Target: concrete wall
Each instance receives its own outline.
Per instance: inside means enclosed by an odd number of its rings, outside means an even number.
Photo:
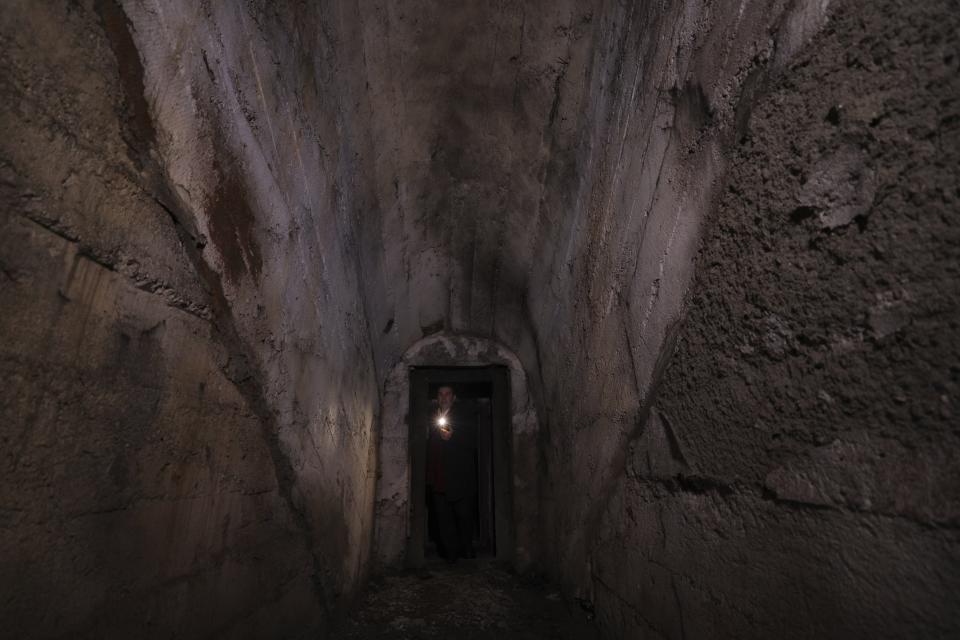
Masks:
[[[355,111],[349,79],[340,83],[340,70],[358,64],[323,28],[332,22],[349,31],[349,17],[316,9],[274,7],[272,3],[103,2],[5,3],[0,20],[4,64],[0,148],[2,196],[0,357],[3,437],[0,537],[0,625],[14,637],[285,637],[318,629],[364,579],[370,551],[377,388],[359,285],[354,188],[358,173],[350,132]]]
[[[339,43],[355,40],[356,15],[335,6],[275,6],[271,3],[209,5],[142,2],[127,7],[144,67],[146,97],[155,115],[159,152],[168,180],[187,209],[196,212],[196,235],[205,242],[204,258],[221,276],[224,297],[240,339],[246,346],[250,375],[259,382],[261,396],[273,415],[276,445],[289,465],[291,499],[302,509],[325,598],[331,606],[343,591],[349,593],[364,576],[370,547],[375,452],[373,430],[379,400],[360,285],[361,273],[357,255],[358,197],[366,175],[356,157],[363,146],[363,111],[353,94],[362,94],[362,81],[350,72],[360,64],[359,52]]]

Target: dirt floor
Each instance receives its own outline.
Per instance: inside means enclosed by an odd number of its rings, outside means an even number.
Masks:
[[[565,602],[557,591],[549,585],[523,580],[499,568],[490,560],[460,560],[455,566],[437,562],[430,563],[425,571],[385,577],[373,581],[358,607],[330,637],[346,639],[393,639],[454,638],[464,640],[487,638],[528,639],[554,638],[559,639],[598,638],[597,630],[591,621],[593,616],[589,606]]]

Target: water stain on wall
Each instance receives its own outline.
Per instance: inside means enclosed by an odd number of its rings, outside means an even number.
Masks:
[[[255,280],[259,277],[262,267],[261,251],[255,237],[256,217],[250,205],[250,197],[238,166],[223,150],[223,144],[215,144],[217,158],[228,158],[226,163],[219,160],[214,161],[215,172],[220,176],[219,182],[208,199],[205,208],[207,213],[210,238],[222,257],[224,274],[228,281],[236,283],[244,273],[249,273]]]
[[[119,76],[124,95],[121,117],[123,137],[128,146],[127,155],[139,170],[145,165],[143,159],[156,141],[156,133],[145,96],[143,79],[144,71],[137,48],[131,33],[132,26],[124,10],[116,0],[97,0],[94,7],[102,22],[110,44],[116,58]]]

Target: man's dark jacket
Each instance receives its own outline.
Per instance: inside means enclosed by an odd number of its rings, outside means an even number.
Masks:
[[[476,451],[477,447],[477,425],[476,412],[456,401],[447,416],[452,433],[451,439],[445,441],[441,438],[438,430],[432,424],[428,441],[428,482],[432,482],[434,491],[446,493],[446,500],[457,500],[475,495],[477,491]]]

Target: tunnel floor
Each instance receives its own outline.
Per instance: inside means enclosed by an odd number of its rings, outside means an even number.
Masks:
[[[477,559],[447,565],[441,561],[430,563],[424,572],[389,576],[375,579],[358,605],[331,637],[356,640],[375,639],[455,638],[459,640],[495,638],[520,639],[586,639],[599,637],[587,611],[575,604],[567,605],[557,590],[548,585],[523,580],[499,568],[491,560]]]

